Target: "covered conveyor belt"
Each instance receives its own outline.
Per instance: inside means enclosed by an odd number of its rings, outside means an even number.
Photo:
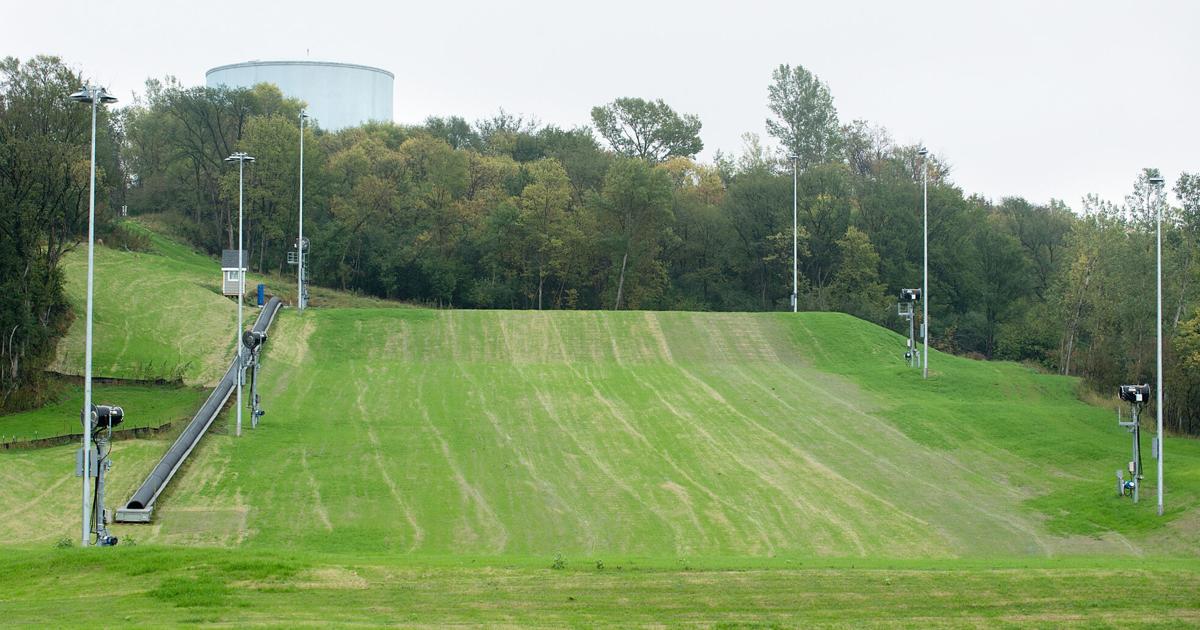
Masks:
[[[117,510],[116,520],[120,522],[149,522],[155,502],[215,419],[236,387],[237,371],[237,358],[235,357],[221,380],[191,421],[124,507]],[[252,330],[259,332],[266,332],[281,305],[280,299],[273,296],[261,310]]]

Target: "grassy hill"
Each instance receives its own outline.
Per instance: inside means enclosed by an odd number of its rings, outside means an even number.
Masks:
[[[1036,373],[1022,366],[933,354],[930,381],[903,364],[901,337],[852,317],[831,313],[765,314],[460,311],[382,308],[329,308],[282,312],[271,332],[263,369],[264,423],[238,440],[220,419],[159,502],[154,525],[115,527],[123,546],[91,556],[49,548],[54,541],[77,536],[78,480],[71,476],[73,446],[0,453],[0,518],[15,570],[0,581],[16,603],[0,603],[0,614],[13,621],[75,623],[86,613],[85,599],[63,606],[72,588],[104,574],[128,587],[111,605],[130,620],[147,610],[164,610],[163,623],[383,623],[594,624],[602,620],[653,623],[664,619],[783,624],[890,620],[903,623],[1131,623],[1156,613],[1166,624],[1199,623],[1200,443],[1179,437],[1168,440],[1168,515],[1154,516],[1154,475],[1148,475],[1141,505],[1114,496],[1114,473],[1127,459],[1128,435],[1115,424],[1115,412],[1079,402],[1074,379]],[[203,365],[222,360],[232,304],[216,295],[211,262],[157,236],[154,254],[101,253],[106,280],[132,266],[205,313],[186,314],[139,297],[150,289],[129,288],[129,299],[98,299],[97,352],[112,373],[134,374],[148,366],[185,365],[186,380],[204,381]],[[170,435],[116,444],[109,503],[125,500],[168,445]],[[170,332],[147,338],[140,332],[156,322]],[[144,318],[144,325],[116,325],[126,318]]]
[[[236,324],[236,302],[220,294],[220,263],[179,243],[140,227],[136,222],[126,222],[127,227],[150,238],[150,252],[132,252],[103,247],[96,247],[93,359],[94,374],[99,377],[146,380],[181,380],[190,385],[213,385],[221,377],[235,351],[233,341]],[[71,375],[83,374],[86,294],[86,247],[78,247],[64,259],[67,296],[77,317],[60,343],[53,371]],[[248,278],[248,289],[256,281]]]
[[[1169,518],[1158,519],[1149,500],[1137,507],[1113,495],[1113,471],[1124,463],[1127,439],[1110,412],[1077,402],[1072,379],[1036,374],[1017,365],[984,363],[936,354],[930,382],[903,364],[897,335],[839,314],[555,313],[354,309],[283,314],[272,334],[265,372],[266,421],[249,439],[213,439],[164,504],[152,540],[348,551],[446,555],[603,557],[606,553],[658,557],[746,556],[933,557],[1140,553],[1184,549],[1194,553],[1195,475],[1200,462],[1194,441],[1169,442],[1173,480]]]
[[[1113,473],[1124,461],[1128,440],[1110,412],[1076,401],[1072,379],[1033,373],[1024,367],[934,354],[930,382],[902,363],[899,336],[840,314],[601,313],[332,309],[282,314],[273,330],[264,368],[265,423],[242,441],[218,434],[208,438],[162,502],[155,527],[127,529],[144,542],[314,549],[333,552],[492,556],[817,557],[928,558],[1196,552],[1194,537],[1200,451],[1191,439],[1168,442],[1172,481],[1168,518],[1158,519],[1149,500],[1138,506],[1113,496]],[[65,486],[62,527],[40,527],[34,540],[50,540],[72,529]],[[121,475],[140,475],[139,465],[118,460]]]

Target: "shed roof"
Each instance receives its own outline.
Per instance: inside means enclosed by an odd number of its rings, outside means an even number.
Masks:
[[[222,269],[238,269],[238,250],[227,249],[222,251],[221,264]],[[248,269],[249,256],[246,250],[242,250],[242,269]]]

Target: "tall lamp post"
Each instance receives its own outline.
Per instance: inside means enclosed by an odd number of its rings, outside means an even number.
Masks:
[[[923,378],[928,379],[929,345],[929,302],[928,279],[928,197],[927,193],[928,175],[928,149],[920,146],[918,153],[921,157],[922,163],[923,205],[923,272],[922,305],[923,310],[921,331],[924,342],[923,369]]]
[[[1156,426],[1157,446],[1156,453],[1158,481],[1157,486],[1157,514],[1161,516],[1164,512],[1163,461],[1163,369],[1162,350],[1163,346],[1162,325],[1162,242],[1161,238],[1162,218],[1162,204],[1159,198],[1165,180],[1160,176],[1153,176],[1147,180],[1153,188],[1152,198],[1156,209],[1156,346],[1157,355],[1156,360]]]
[[[88,241],[87,292],[86,302],[84,402],[81,415],[83,426],[82,475],[82,524],[81,541],[83,546],[89,546],[91,541],[91,517],[90,494],[91,468],[92,382],[93,295],[94,277],[95,186],[96,178],[96,123],[99,104],[113,104],[118,100],[109,94],[101,87],[87,85],[68,97],[75,101],[90,104],[92,109]]]
[[[304,257],[304,234],[303,230],[304,212],[304,132],[305,122],[308,117],[307,113],[302,110],[299,115],[300,121],[299,196],[299,236],[297,244],[298,256],[298,291],[297,304],[298,310],[303,311],[306,305]]]
[[[237,415],[236,420],[236,435],[241,436],[242,420],[242,392],[243,344],[241,340],[241,335],[243,327],[243,311],[245,280],[245,267],[243,245],[243,208],[244,166],[246,162],[254,162],[255,158],[243,152],[236,152],[224,160],[228,162],[239,162],[238,242],[238,269],[239,279],[237,327],[235,331],[235,345],[237,349],[236,396]]]
[[[793,168],[793,290],[791,296],[792,313],[798,312],[798,216],[797,189],[798,155],[789,155]]]

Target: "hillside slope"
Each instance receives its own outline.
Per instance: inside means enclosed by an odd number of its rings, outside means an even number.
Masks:
[[[1113,472],[1124,460],[1128,440],[1107,411],[1076,402],[1071,379],[1035,374],[1017,365],[983,363],[936,354],[929,383],[903,364],[899,336],[839,313],[757,314],[437,311],[346,309],[282,314],[271,337],[264,372],[265,423],[241,440],[213,435],[162,502],[153,528],[129,528],[141,541],[363,552],[528,556],[625,554],[652,557],[775,556],[939,557],[1169,552],[1195,554],[1196,442],[1176,439],[1168,446],[1174,478],[1168,520],[1157,519],[1148,500],[1137,506],[1113,496]]]
[[[1014,364],[979,362],[935,353],[929,382],[902,363],[900,336],[839,313],[765,314],[455,311],[382,308],[334,308],[282,313],[267,348],[263,395],[268,414],[261,428],[236,441],[218,423],[160,503],[155,525],[117,528],[141,541],[363,552],[525,556],[624,554],[661,557],[828,556],[930,557],[1118,553],[1198,553],[1200,444],[1179,438],[1168,442],[1168,516],[1156,518],[1151,500],[1136,506],[1113,496],[1113,472],[1125,461],[1128,441],[1109,411],[1077,402],[1074,379],[1037,374]],[[229,356],[234,303],[218,295],[215,262],[151,231],[152,253],[98,249],[96,374],[124,378],[176,378],[204,384]],[[74,449],[68,446],[0,455],[0,522],[14,542],[44,541],[72,535],[78,486],[69,475]],[[124,500],[165,449],[170,435],[116,444],[109,497],[112,504]],[[59,370],[77,374],[82,333],[81,318],[60,347]],[[71,300],[82,304],[82,253],[76,251],[68,265]],[[135,422],[156,425],[154,405],[145,405]],[[330,302],[367,303],[333,295]],[[21,430],[41,431],[41,420]]]
[[[139,380],[180,380],[190,385],[212,385],[220,378],[234,353],[233,339],[236,320],[236,302],[220,294],[220,263],[175,241],[149,231],[130,221],[126,225],[150,238],[150,252],[128,252],[101,246],[95,249],[95,286],[93,366],[95,376]],[[76,317],[67,334],[60,340],[56,360],[50,370],[75,376],[83,374],[86,291],[86,247],[78,247],[64,259],[65,288]],[[253,286],[253,279],[248,279],[248,289]]]

